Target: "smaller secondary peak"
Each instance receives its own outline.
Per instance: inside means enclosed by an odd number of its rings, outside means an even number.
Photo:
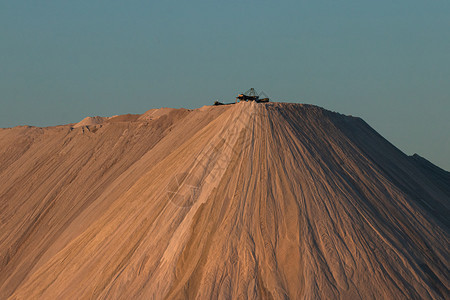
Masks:
[[[104,117],[98,116],[90,117],[88,116],[73,126],[73,128],[76,128],[84,126],[92,126],[101,124],[110,118],[108,117]]]

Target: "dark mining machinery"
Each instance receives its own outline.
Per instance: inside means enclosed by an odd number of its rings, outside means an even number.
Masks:
[[[247,101],[264,102],[269,102],[269,97],[263,92],[262,92],[258,94],[254,88],[250,88],[250,89],[245,92],[246,93],[239,94],[236,98],[236,102]]]
[[[233,103],[223,103],[218,101],[218,100],[214,102],[214,105],[228,105],[233,104],[244,101],[254,101],[258,103],[262,103],[269,102],[269,97],[263,92],[262,91],[258,94],[254,88],[251,88],[244,93],[240,94],[236,97],[236,101]]]

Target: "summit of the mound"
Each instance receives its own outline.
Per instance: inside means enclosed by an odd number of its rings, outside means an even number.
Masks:
[[[448,270],[450,188],[447,175],[419,158],[407,156],[382,137],[361,119],[332,112],[314,105],[248,102],[230,105],[212,106],[194,110],[174,109],[151,110],[141,115],[118,116],[117,122],[104,121],[96,130],[66,126],[50,128],[14,128],[0,133],[0,205],[0,298],[207,298],[254,298],[375,299],[448,298],[449,283]]]

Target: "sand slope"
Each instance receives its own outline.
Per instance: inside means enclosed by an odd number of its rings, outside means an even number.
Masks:
[[[152,110],[143,115],[120,116],[88,126],[73,127],[69,125],[47,128],[21,127],[0,130],[0,299],[143,298],[258,298],[431,299],[449,298],[449,234],[450,174],[418,156],[408,157],[384,139],[360,119],[341,115],[310,105],[272,103],[267,104],[242,103],[235,105],[203,108],[195,110],[174,109]]]

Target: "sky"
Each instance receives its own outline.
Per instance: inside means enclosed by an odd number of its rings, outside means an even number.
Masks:
[[[360,117],[407,155],[417,153],[446,170],[450,170],[450,0],[331,1],[326,0],[302,1],[235,0],[145,1],[84,1],[22,1],[0,1],[0,128],[21,125],[47,126],[77,122],[87,116],[109,116],[128,113],[142,113],[151,108],[168,107],[198,108],[217,99],[224,102],[234,101],[236,95],[252,87],[269,95],[273,101],[315,104],[330,110]]]

